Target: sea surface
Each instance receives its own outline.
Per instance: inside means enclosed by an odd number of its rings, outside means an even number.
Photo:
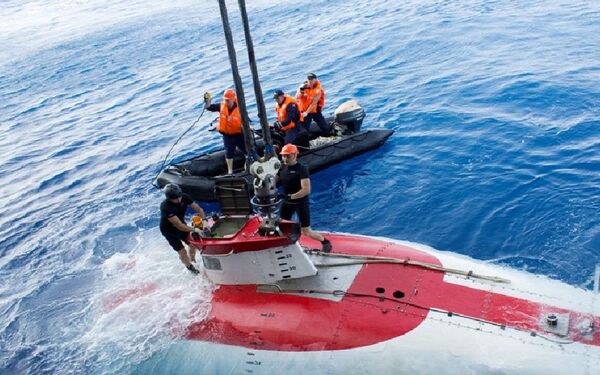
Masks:
[[[369,0],[249,1],[250,22],[269,114],[273,115],[271,93],[277,88],[293,92],[309,72],[316,72],[327,91],[327,113],[349,98],[357,98],[368,112],[364,127],[394,129],[395,133],[382,148],[312,175],[312,227],[318,230],[348,232],[407,240],[551,277],[590,290],[595,267],[600,258],[600,1],[518,0],[397,1]],[[143,364],[166,353],[188,320],[206,315],[213,287],[207,280],[189,275],[158,231],[160,194],[151,184],[170,146],[200,114],[204,90],[218,95],[233,85],[216,1],[100,0],[59,1],[55,0],[3,1],[0,13],[0,374],[124,374],[139,371]],[[220,148],[219,135],[208,131],[215,115],[206,113],[195,128],[175,147],[171,162]],[[230,0],[230,17],[251,115],[257,117],[237,6]],[[124,297],[130,289],[140,290],[139,298]]]

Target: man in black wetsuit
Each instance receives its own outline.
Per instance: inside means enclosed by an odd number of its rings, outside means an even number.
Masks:
[[[161,213],[160,230],[170,245],[178,254],[181,261],[191,273],[198,274],[199,272],[191,262],[195,262],[196,247],[188,243],[188,235],[192,232],[199,232],[201,231],[185,224],[184,216],[188,207],[190,205],[201,218],[205,218],[205,214],[202,208],[197,204],[186,194],[184,194],[179,186],[175,184],[167,184],[164,188],[166,199],[162,202],[160,207]],[[189,257],[184,244],[189,244]]]
[[[332,247],[330,241],[317,232],[313,231],[310,226],[310,216],[309,195],[311,189],[309,171],[307,167],[297,161],[298,153],[298,148],[292,144],[287,144],[282,149],[281,154],[284,164],[279,173],[279,178],[283,187],[285,198],[281,210],[281,218],[289,221],[294,213],[297,213],[301,226],[302,234],[319,241],[322,243],[322,251],[328,253],[331,251]]]

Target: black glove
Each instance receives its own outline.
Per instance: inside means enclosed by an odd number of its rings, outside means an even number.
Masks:
[[[190,265],[186,267],[192,274],[197,275],[201,272],[199,270],[195,268],[193,264],[190,264]]]
[[[274,122],[273,126],[275,130],[280,131],[281,131],[283,127],[281,123],[282,122],[277,121],[275,122]]]
[[[286,193],[285,198],[287,201],[291,201],[292,200],[292,196],[291,194],[287,194]]]

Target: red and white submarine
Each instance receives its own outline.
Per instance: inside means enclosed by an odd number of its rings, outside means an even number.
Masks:
[[[213,224],[210,237],[191,240],[200,248],[206,276],[216,285],[208,315],[199,313],[173,347],[144,364],[141,373],[202,374],[324,374],[463,375],[467,374],[570,375],[600,375],[600,304],[597,293],[580,289],[546,278],[414,244],[386,239],[342,234],[328,234],[334,252],[326,254],[310,249],[318,244],[299,237],[298,224],[277,220],[275,179],[280,163],[274,154],[249,29],[244,0],[238,0],[241,13],[265,146],[264,159],[257,158],[247,120],[243,124],[249,172],[254,176],[254,197],[250,207],[248,191],[233,178],[223,178],[223,185],[217,184],[216,191],[224,215]],[[223,27],[242,118],[247,118],[241,79],[239,75],[225,0],[219,0]]]
[[[279,225],[279,234],[264,235],[261,216],[234,216],[221,217],[212,227],[216,237],[192,240],[200,248],[206,276],[217,285],[213,295],[209,314],[190,324],[177,350],[185,359],[186,368],[201,374],[448,374],[600,375],[600,305],[597,293],[573,287],[557,281],[500,266],[484,263],[457,254],[437,251],[426,246],[386,239],[344,234],[327,234],[333,245],[333,253],[326,254],[310,248],[319,244],[309,239],[297,239],[295,223],[283,221]],[[182,374],[187,371],[173,363],[169,369]]]

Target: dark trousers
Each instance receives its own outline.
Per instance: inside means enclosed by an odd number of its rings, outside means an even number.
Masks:
[[[223,138],[223,141],[225,149],[225,157],[229,159],[234,159],[236,147],[240,149],[246,155],[245,143],[244,139],[243,134],[222,134]]]
[[[302,123],[297,123],[295,127],[286,131],[284,140],[284,144],[288,144],[290,143],[301,147],[301,153],[303,148],[308,150],[309,145],[309,141],[308,132],[305,131]]]
[[[310,227],[310,206],[308,197],[297,200],[289,201],[284,201],[281,210],[281,218],[287,220],[291,220],[294,213],[297,213],[299,222],[300,222],[302,228]]]
[[[321,136],[329,136],[330,132],[330,124],[327,122],[322,114],[321,109],[318,109],[316,113],[311,113],[304,117],[304,123],[307,130],[310,131],[310,125],[312,121],[316,122],[321,131]]]

